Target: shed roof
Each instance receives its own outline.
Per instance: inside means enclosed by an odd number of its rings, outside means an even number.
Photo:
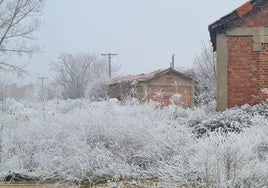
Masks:
[[[257,6],[262,5],[262,3],[266,3],[268,1],[266,0],[252,0],[245,3],[230,13],[222,17],[218,20],[208,26],[208,29],[210,33],[210,36],[214,52],[216,49],[216,38],[217,34],[225,32],[229,27],[229,23],[233,21],[235,19],[239,17],[242,17],[250,12]]]
[[[124,83],[131,83],[129,84],[136,82],[146,82],[158,77],[169,72],[172,72],[181,77],[184,79],[188,80],[192,80],[193,79],[187,76],[182,73],[179,72],[172,68],[167,68],[169,69],[162,69],[156,70],[150,73],[146,74],[142,73],[142,74],[135,75],[121,76],[111,79],[111,80],[109,83],[109,85]]]

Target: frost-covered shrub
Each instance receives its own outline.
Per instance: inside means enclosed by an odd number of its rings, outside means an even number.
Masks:
[[[171,104],[178,105],[179,105],[180,99],[181,99],[181,95],[179,94],[173,94],[175,95],[171,96],[170,100]]]
[[[121,104],[116,100],[112,99],[108,101],[96,102],[75,100],[63,101],[49,101],[44,104],[13,104],[21,107],[16,109],[15,114],[6,113],[1,123],[4,125],[2,137],[3,143],[2,164],[0,168],[0,176],[4,177],[11,172],[30,177],[38,177],[39,181],[68,181],[72,182],[109,180],[114,181],[122,179],[133,179],[137,180],[154,178],[166,182],[170,181],[182,186],[211,187],[256,187],[267,186],[268,150],[267,107],[263,105],[251,107],[247,106],[229,110],[223,113],[214,112],[215,107],[214,103],[190,109],[173,106],[159,108],[156,103],[142,104],[131,101]],[[206,128],[206,133],[199,137],[195,136],[199,128]],[[27,114],[28,118],[23,117]]]
[[[193,131],[198,137],[205,136],[211,133],[212,132],[218,132],[222,133],[233,132],[240,133],[243,129],[254,125],[255,124],[251,121],[254,117],[259,115],[267,118],[268,116],[268,106],[266,105],[257,105],[252,107],[248,105],[245,105],[240,108],[235,108],[222,112],[220,112],[207,115],[206,118],[192,119],[189,122],[189,127],[193,127]]]
[[[109,86],[107,84],[105,80],[95,80],[95,81],[88,83],[85,93],[85,97],[93,101],[99,101],[104,99],[107,98]]]
[[[59,107],[56,109],[62,113],[67,113],[72,111],[78,108],[80,108],[81,104],[82,106],[81,100],[76,99],[74,100],[67,99],[66,102],[61,104],[59,103],[57,107]]]
[[[251,126],[252,124],[251,120],[252,116],[242,110],[238,109],[239,110],[232,110],[226,111],[222,113],[216,113],[213,115],[206,118],[200,120],[196,120],[190,123],[190,126],[194,128],[193,132],[199,136],[205,136],[213,132],[227,133],[228,132],[236,132],[238,133],[242,131],[242,129]]]
[[[126,103],[123,107],[112,100],[108,102],[90,103],[85,101],[82,105],[72,105],[77,104],[76,100],[71,103],[67,101],[65,105],[57,104],[58,108],[60,109],[70,103],[72,111],[59,110],[45,119],[38,117],[30,117],[28,121],[14,122],[10,122],[11,125],[5,127],[5,131],[13,130],[8,137],[4,137],[4,145],[3,160],[7,171],[23,172],[25,173],[34,172],[47,178],[55,177],[66,180],[92,180],[98,177],[121,177],[137,178],[141,176],[150,177],[154,177],[154,175],[144,169],[149,169],[160,160],[168,160],[174,151],[175,146],[179,148],[187,140],[184,136],[191,133],[182,128],[172,129],[175,125],[172,121],[172,112],[168,110],[164,111],[160,109],[155,109],[155,104],[139,105],[132,103]],[[49,102],[46,106],[48,112],[51,108]]]

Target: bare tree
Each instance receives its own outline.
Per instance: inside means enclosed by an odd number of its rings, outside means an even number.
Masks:
[[[0,110],[3,111],[5,106],[6,93],[6,89],[5,88],[6,84],[3,78],[0,77]]]
[[[207,103],[215,99],[216,95],[216,55],[213,51],[212,45],[208,45],[202,44],[201,49],[201,53],[195,57],[193,65],[193,69],[194,69],[196,79],[198,82],[196,90],[197,90],[197,101],[200,103]]]
[[[103,84],[96,84],[96,82],[102,83],[104,80],[108,79],[108,65],[106,59],[100,58],[95,54],[85,53],[80,53],[73,55],[69,53],[65,53],[60,55],[57,61],[52,63],[52,70],[54,73],[54,77],[53,75],[55,86],[59,86],[62,93],[62,98],[70,98],[72,99],[85,97],[85,92],[89,90],[93,90],[92,85],[99,86]],[[97,91],[95,87],[94,92]],[[97,95],[94,93],[94,97]]]
[[[196,88],[196,102],[199,104],[207,103],[215,99],[216,95],[216,55],[213,51],[213,49],[211,45],[207,45],[203,43],[201,46],[201,50],[200,54],[196,55],[195,59],[194,60],[193,65],[191,68],[184,70],[184,73],[189,76],[193,78],[197,81]]]
[[[201,53],[195,57],[194,62],[194,68],[198,70],[199,74],[203,77],[213,82],[216,80],[216,56],[211,45],[209,45],[209,46],[203,43],[201,46]]]
[[[39,50],[39,47],[31,42],[34,39],[32,34],[39,28],[40,24],[39,17],[41,13],[44,6],[44,0],[0,0],[0,71],[9,71],[19,73],[23,73],[23,67],[14,63],[10,62],[15,53],[19,56],[24,55],[32,55]]]
[[[3,114],[6,107],[6,91],[5,89],[6,83],[2,76],[0,74],[0,165],[2,162],[2,147],[3,149],[2,142],[3,133],[4,123],[4,118]]]

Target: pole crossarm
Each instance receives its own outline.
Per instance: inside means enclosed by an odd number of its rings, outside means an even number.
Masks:
[[[39,77],[37,78],[41,80],[41,84],[43,90],[44,87],[44,80],[49,78],[47,77]]]
[[[101,56],[104,56],[108,58],[109,66],[109,77],[110,79],[112,75],[111,74],[111,61],[112,57],[119,55],[117,54],[108,53],[106,54],[101,54]]]

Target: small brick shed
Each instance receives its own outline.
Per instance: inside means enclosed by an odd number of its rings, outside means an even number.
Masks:
[[[119,77],[112,79],[109,84],[109,93],[110,97],[115,98],[121,100],[128,96],[134,97],[138,99],[143,102],[147,102],[151,100],[159,102],[165,105],[170,105],[173,96],[174,102],[178,105],[189,107],[193,105],[194,103],[195,81],[183,74],[171,68],[163,70],[157,70],[148,74],[144,74],[134,75]],[[181,96],[178,101],[177,93]]]
[[[222,111],[228,108],[242,105],[246,103],[252,105],[262,103],[267,98],[267,94],[263,94],[263,89],[268,88],[268,0],[251,0],[241,6],[229,14],[221,18],[209,26],[209,30],[214,50],[217,54],[217,110]]]

